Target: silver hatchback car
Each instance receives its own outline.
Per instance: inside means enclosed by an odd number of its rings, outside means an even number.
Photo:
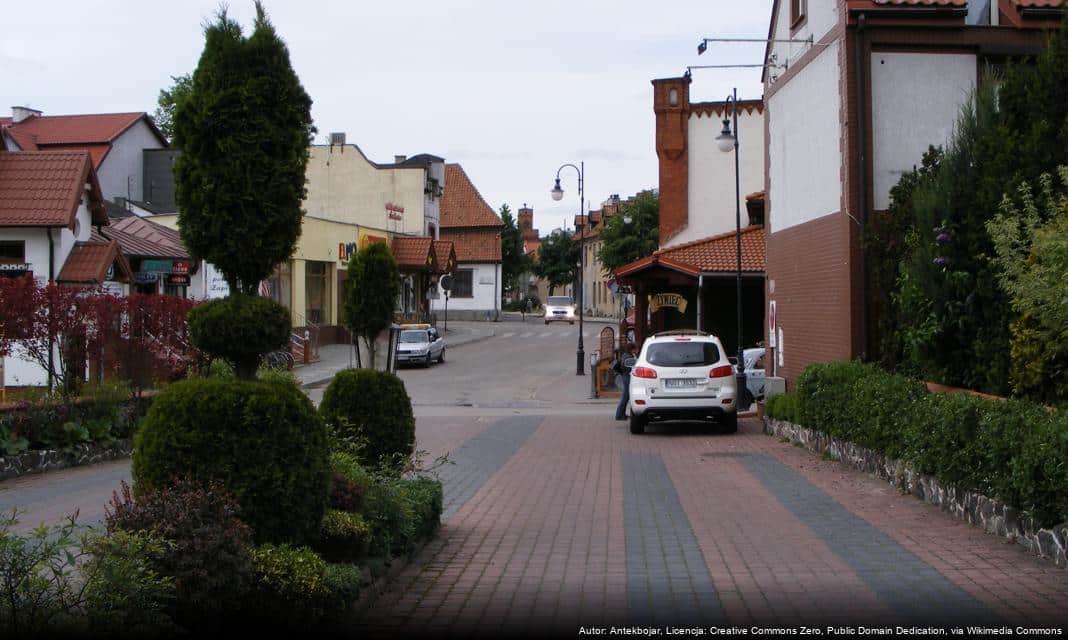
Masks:
[[[738,386],[734,367],[728,359],[721,342],[716,336],[696,331],[670,331],[656,334],[646,340],[631,372],[629,393],[630,429],[632,434],[642,434],[649,420],[715,420],[729,433],[737,432],[737,408]]]

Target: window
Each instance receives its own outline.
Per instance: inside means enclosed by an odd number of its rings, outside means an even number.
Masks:
[[[992,16],[991,5],[991,0],[968,0],[967,5],[966,25],[990,25]]]
[[[807,0],[791,0],[791,27],[795,28],[801,25],[804,21],[807,14]]]
[[[0,262],[7,263],[25,263],[25,241],[0,241]]]
[[[719,352],[715,344],[708,342],[657,342],[649,345],[646,360],[654,366],[678,367],[685,366],[705,366],[717,363],[720,358]]]
[[[473,298],[473,270],[467,269],[461,269],[454,272],[453,283],[451,293],[451,297],[456,298]]]
[[[311,324],[323,324],[331,321],[329,303],[330,305],[330,294],[329,263],[306,261],[306,281],[305,285],[306,295],[306,307],[305,320]]]

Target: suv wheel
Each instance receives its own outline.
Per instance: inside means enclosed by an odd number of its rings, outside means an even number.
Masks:
[[[630,433],[636,435],[640,435],[644,433],[645,425],[645,420],[644,416],[639,415],[632,413],[630,417]]]
[[[738,429],[738,417],[736,412],[731,412],[722,416],[721,425],[723,432],[729,434],[736,433]]]

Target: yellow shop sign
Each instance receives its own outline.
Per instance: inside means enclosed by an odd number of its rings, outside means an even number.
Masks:
[[[654,313],[663,308],[675,308],[680,314],[684,314],[688,303],[682,294],[672,293],[651,294],[648,298],[650,311]]]

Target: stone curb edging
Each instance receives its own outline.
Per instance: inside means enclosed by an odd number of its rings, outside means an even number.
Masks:
[[[1059,567],[1068,569],[1068,522],[1049,529],[1039,527],[1030,514],[983,495],[944,484],[934,477],[918,473],[905,462],[890,458],[880,453],[793,423],[774,419],[765,416],[763,420],[766,434],[786,439],[818,454],[823,454],[888,482],[903,491],[941,508],[945,512],[1008,541],[1014,541],[1036,555],[1053,561]]]
[[[118,440],[107,446],[93,443],[76,445],[70,450],[36,450],[9,457],[0,457],[0,481],[19,477],[24,475],[47,472],[71,467],[87,465],[130,457],[132,453],[133,445],[132,437]]]
[[[432,536],[423,538],[416,542],[414,547],[407,554],[390,559],[389,569],[383,574],[376,578],[371,578],[370,582],[362,585],[358,597],[350,608],[349,615],[355,618],[362,616],[386,590],[403,570],[407,568],[428,543],[435,539],[439,534],[441,523]]]

